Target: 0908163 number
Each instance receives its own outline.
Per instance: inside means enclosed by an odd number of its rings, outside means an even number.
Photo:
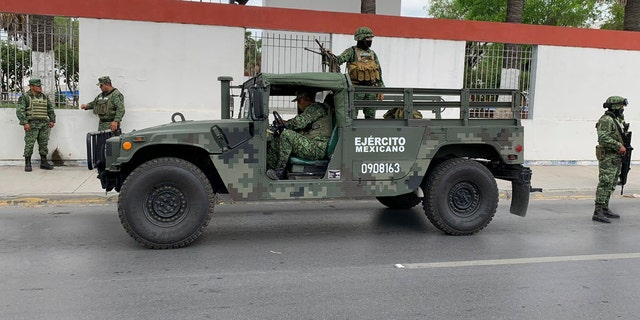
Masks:
[[[400,163],[363,163],[361,166],[361,173],[366,174],[374,174],[395,173],[400,173]]]

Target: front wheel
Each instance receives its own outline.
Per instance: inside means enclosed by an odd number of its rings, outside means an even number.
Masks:
[[[426,188],[427,192],[423,201],[423,207],[428,218],[439,230],[451,235],[470,235],[476,233],[485,227],[492,219],[497,209],[499,195],[495,179],[489,170],[484,166],[476,161],[465,159],[457,158],[448,160],[438,165],[429,176]]]
[[[159,158],[148,161],[137,168],[125,179],[121,189],[118,204],[118,210],[121,223],[126,231],[137,241],[149,248],[158,249],[178,248],[188,245],[197,239],[208,224],[213,214],[215,201],[215,197],[210,183],[202,171],[192,163],[178,158]]]

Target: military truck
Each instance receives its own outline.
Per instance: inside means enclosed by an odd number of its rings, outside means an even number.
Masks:
[[[88,167],[97,170],[103,189],[119,191],[118,212],[122,225],[129,235],[146,247],[158,249],[183,247],[197,239],[213,217],[217,195],[228,194],[234,201],[309,200],[349,198],[374,198],[390,209],[409,209],[420,204],[431,223],[447,235],[471,235],[483,229],[494,218],[499,198],[496,178],[512,182],[510,213],[525,217],[529,200],[531,170],[524,166],[524,132],[520,118],[522,95],[518,90],[468,89],[383,88],[353,86],[348,77],[342,73],[261,74],[235,87],[230,77],[220,77],[222,91],[221,120],[189,121],[181,113],[175,113],[169,123],[114,136],[110,131],[94,132],[87,135]],[[314,160],[290,157],[285,180],[271,180],[266,175],[267,146],[281,118],[282,105],[292,105],[291,99],[299,90],[310,90],[317,93],[317,101],[325,102],[334,125],[328,146],[326,159]],[[404,119],[364,119],[357,109],[365,106],[375,108],[379,114],[393,108],[401,108]],[[504,108],[514,115],[507,119],[475,119],[469,115],[480,108]],[[353,99],[357,93],[382,93],[385,97],[379,101]],[[416,110],[423,115],[422,119],[413,119]]]

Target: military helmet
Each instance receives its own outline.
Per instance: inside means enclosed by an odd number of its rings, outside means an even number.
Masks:
[[[357,29],[354,35],[354,39],[357,41],[360,41],[365,39],[369,37],[374,37],[373,31],[368,27],[361,27]]]
[[[603,104],[603,108],[616,109],[620,109],[625,106],[629,104],[628,103],[627,99],[620,96],[610,96]]]

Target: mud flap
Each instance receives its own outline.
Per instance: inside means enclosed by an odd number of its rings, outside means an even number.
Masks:
[[[527,212],[531,189],[531,180],[532,172],[530,168],[526,167],[522,167],[522,170],[520,171],[519,178],[512,180],[512,198],[511,202],[510,211],[513,214],[524,217]]]

